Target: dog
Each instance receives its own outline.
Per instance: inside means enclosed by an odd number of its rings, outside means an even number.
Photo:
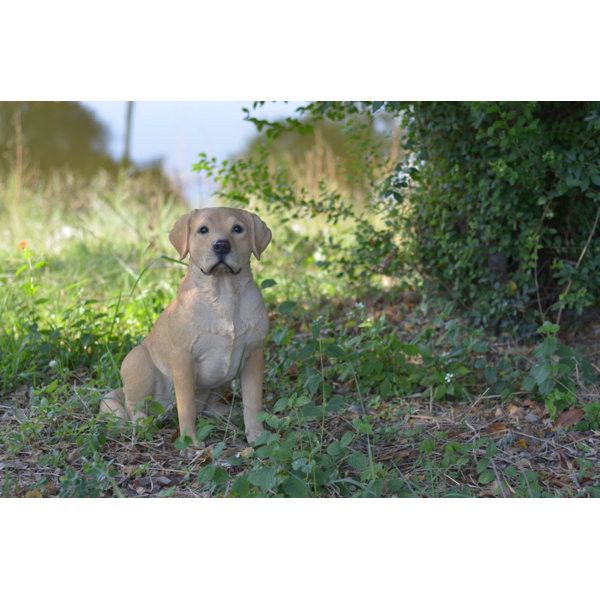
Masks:
[[[124,419],[136,420],[145,416],[144,408],[151,401],[159,401],[165,408],[172,405],[174,395],[178,415],[180,436],[189,436],[195,446],[200,446],[195,429],[197,410],[215,403],[216,392],[239,375],[246,437],[249,443],[254,442],[264,430],[256,416],[262,409],[262,395],[264,364],[264,350],[269,324],[261,293],[253,278],[250,265],[251,253],[258,259],[271,241],[273,233],[257,215],[241,209],[218,207],[197,209],[177,219],[168,237],[182,260],[189,254],[189,264],[185,275],[180,282],[176,299],[161,313],[147,337],[126,355],[120,370],[123,387],[111,392],[101,401],[100,412],[114,414]]]

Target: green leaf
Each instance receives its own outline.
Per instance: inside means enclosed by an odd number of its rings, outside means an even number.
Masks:
[[[278,309],[281,314],[286,315],[290,314],[292,311],[297,305],[297,303],[293,301],[285,301],[279,305]]]
[[[490,470],[485,470],[480,474],[478,478],[478,482],[483,485],[486,485],[490,483],[495,479],[495,475],[494,471]]]
[[[310,497],[310,490],[306,483],[298,478],[294,476],[289,476],[282,482],[281,486],[283,490],[288,497],[295,498],[305,498]]]
[[[160,402],[154,401],[149,405],[149,411],[155,414],[160,415],[164,415],[165,411],[163,406]]]
[[[373,429],[371,425],[368,421],[363,420],[360,418],[353,418],[352,422],[356,429],[359,434],[373,435]]]
[[[475,343],[473,347],[473,351],[478,354],[483,354],[487,353],[489,349],[488,344],[484,341],[480,340]]]
[[[339,396],[333,396],[329,402],[327,402],[326,407],[327,412],[332,412],[340,410],[345,406],[345,402],[343,397]]]
[[[486,380],[488,384],[492,384],[495,380],[497,376],[497,369],[489,366],[484,369],[484,373]]]
[[[536,381],[534,377],[530,376],[528,376],[524,378],[524,379],[521,386],[524,391],[529,391],[527,392],[533,391],[536,385]]]
[[[250,489],[250,485],[247,478],[243,475],[239,475],[235,480],[232,486],[232,492],[235,496],[242,497],[248,497]]]
[[[417,345],[413,344],[402,344],[401,346],[401,350],[408,356],[415,356],[419,354],[419,349]]]
[[[426,454],[430,454],[435,448],[435,440],[430,438],[422,441],[419,447],[419,451]]]
[[[200,428],[197,433],[197,436],[198,440],[203,440],[211,433],[214,428],[214,425],[205,425]]]
[[[441,384],[435,388],[433,399],[436,401],[442,400],[445,397],[448,390],[447,386],[445,384]]]
[[[249,472],[247,476],[249,482],[254,485],[260,488],[261,492],[265,494],[275,486],[276,482],[276,477],[275,479],[276,471],[274,467],[263,467],[253,471]]]
[[[315,340],[309,339],[302,348],[298,351],[297,356],[297,360],[304,360],[310,357],[316,352],[317,348],[317,343]]]
[[[229,474],[227,470],[221,467],[217,467],[213,475],[213,479],[214,483],[218,485],[226,482],[229,478]]]
[[[555,386],[555,382],[551,379],[547,379],[539,385],[539,391],[541,395],[545,397],[551,393]]]
[[[273,407],[273,412],[279,412],[286,409],[288,407],[290,400],[288,397],[284,397],[277,400],[277,401]]]
[[[198,472],[197,479],[199,484],[202,485],[212,480],[214,475],[216,471],[216,467],[214,463],[211,463],[201,468]]]
[[[330,357],[335,358],[342,359],[346,357],[346,352],[338,345],[334,343],[330,343],[325,345],[324,350],[325,354]]]
[[[368,465],[368,460],[364,453],[360,452],[355,452],[346,459],[349,465],[354,469],[358,471],[362,472],[367,469]]]
[[[540,385],[546,381],[552,374],[552,365],[548,363],[538,363],[533,366],[530,372],[531,376],[535,378],[537,384]]]
[[[406,491],[404,480],[403,482],[400,478],[396,478],[388,481],[387,485],[387,489],[391,492],[394,493],[404,491]]]
[[[331,456],[338,456],[342,451],[342,447],[339,441],[334,441],[327,445],[326,452]]]
[[[277,283],[274,279],[265,279],[261,284],[261,289],[266,289],[274,286],[278,284]]]
[[[294,396],[292,404],[295,408],[306,406],[312,402],[311,397],[306,395],[302,395],[298,396]],[[319,377],[321,377],[318,373]]]
[[[346,447],[353,441],[355,436],[354,432],[350,431],[347,431],[342,437],[340,441],[340,443],[342,447]]]
[[[48,386],[46,386],[45,390],[47,393],[51,393],[55,391],[57,388],[58,384],[58,380],[54,378]]]
[[[479,460],[476,466],[476,472],[479,474],[488,469],[489,466],[491,461],[487,458],[482,458],[484,459]]]
[[[495,456],[497,454],[498,450],[494,441],[494,440],[490,439],[487,445],[486,450],[486,457],[491,458]]]
[[[279,329],[273,333],[273,339],[277,345],[281,344],[283,340],[286,336],[288,334],[288,330],[286,328],[283,328]]]
[[[174,447],[178,450],[184,450],[189,447],[192,443],[192,440],[190,436],[186,435],[184,436],[180,436],[176,439],[174,443]]]
[[[304,386],[311,394],[315,394],[321,384],[322,380],[322,376],[319,372],[309,376],[306,380]]]
[[[222,441],[220,442],[219,442],[213,447],[212,452],[212,456],[215,460],[216,459],[221,455],[225,448],[226,447],[224,442]]]

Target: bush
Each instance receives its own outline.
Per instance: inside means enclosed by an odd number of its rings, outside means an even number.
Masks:
[[[351,236],[329,238],[329,262],[357,281],[375,274],[396,275],[418,271],[429,285],[469,311],[476,325],[535,332],[537,322],[550,318],[559,322],[564,308],[578,311],[597,302],[600,291],[600,236],[598,232],[600,176],[600,102],[316,102],[301,108],[302,119],[290,119],[284,124],[252,120],[268,134],[263,156],[268,156],[268,143],[287,131],[306,132],[324,119],[341,122],[353,151],[364,157],[358,172],[347,175],[361,179],[369,191],[366,205],[354,208],[342,194],[323,182],[319,196],[295,192],[283,167],[271,173],[265,160],[245,159],[221,168],[217,175],[230,202],[256,200],[272,209],[292,210],[304,218],[325,215],[333,225],[342,220],[353,225]],[[372,131],[376,116],[383,114],[401,119],[404,135],[402,149],[382,151],[382,144],[362,133]],[[197,167],[214,174],[217,166],[202,158]]]
[[[557,318],[564,307],[580,309],[596,302],[600,291],[600,237],[598,230],[600,175],[598,156],[600,149],[600,103],[571,102],[481,103],[418,103],[407,108],[404,118],[407,135],[407,146],[414,154],[415,169],[410,171],[416,183],[410,198],[414,236],[414,258],[429,278],[441,290],[475,311],[476,317],[483,325],[502,325],[549,312]]]

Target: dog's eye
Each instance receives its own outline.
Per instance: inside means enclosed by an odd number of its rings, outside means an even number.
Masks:
[[[232,229],[233,232],[236,233],[241,233],[245,230],[244,229],[241,225],[234,225]]]
[[[200,234],[204,234],[208,233],[209,230],[208,229],[206,226],[202,226],[196,231]]]

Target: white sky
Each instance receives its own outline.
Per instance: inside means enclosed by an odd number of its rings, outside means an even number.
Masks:
[[[191,171],[192,166],[197,160],[198,154],[202,152],[221,160],[233,157],[241,151],[256,132],[254,125],[243,120],[242,107],[252,108],[252,102],[230,101],[218,102],[214,101],[186,102],[144,101],[134,103],[132,120],[131,159],[138,164],[162,157],[164,170],[183,182],[188,200],[193,207],[209,204],[212,185],[198,174]],[[92,110],[100,120],[106,124],[110,132],[109,150],[114,158],[119,159],[123,155],[126,114],[126,102],[90,102],[84,101],[83,105]],[[269,102],[262,109],[252,113],[264,118],[277,119],[293,115],[295,108],[306,102]]]

